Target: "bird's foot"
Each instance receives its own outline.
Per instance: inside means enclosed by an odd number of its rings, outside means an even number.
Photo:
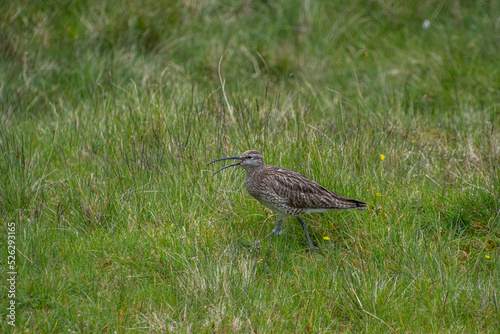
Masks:
[[[258,246],[257,247],[261,245],[261,241],[258,241],[254,243],[250,243],[242,241],[241,239],[237,239],[238,243],[239,243],[244,246],[249,247],[254,247]]]
[[[279,230],[274,233],[276,235],[282,235],[286,234],[287,230],[286,232],[286,229],[283,228]]]

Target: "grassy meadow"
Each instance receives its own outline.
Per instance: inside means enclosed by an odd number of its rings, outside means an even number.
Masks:
[[[500,323],[500,1],[287,1],[281,0],[89,1],[11,1],[0,2],[0,218],[1,268],[0,332],[27,333],[296,333],[499,333]],[[294,219],[284,220],[285,233],[265,241],[260,248],[245,248],[236,240],[257,241],[275,228],[276,217],[245,192],[243,169],[232,168],[210,177],[223,163],[207,166],[208,161],[239,154],[250,149],[262,151],[268,164],[290,168],[345,196],[366,202],[369,209],[303,216],[317,250],[312,258],[300,224]],[[9,298],[8,225],[15,223],[16,298]],[[15,328],[8,323],[10,300],[16,300]]]

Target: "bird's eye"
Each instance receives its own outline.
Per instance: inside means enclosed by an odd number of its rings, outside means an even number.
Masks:
[[[252,159],[254,157],[250,155],[251,156],[247,156],[247,159]]]

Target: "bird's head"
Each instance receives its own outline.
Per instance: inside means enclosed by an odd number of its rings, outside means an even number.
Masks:
[[[218,159],[213,161],[208,164],[209,165],[216,162],[224,160],[240,160],[236,162],[226,166],[216,171],[212,176],[216,175],[220,171],[227,168],[235,166],[240,166],[246,169],[246,170],[255,168],[259,168],[266,165],[265,164],[263,155],[259,152],[255,150],[251,150],[245,152],[239,156],[224,158]]]

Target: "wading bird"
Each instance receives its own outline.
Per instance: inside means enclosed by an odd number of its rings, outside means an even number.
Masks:
[[[235,166],[243,167],[246,171],[245,186],[249,194],[255,198],[262,204],[278,215],[278,224],[270,233],[261,240],[254,243],[242,243],[249,246],[259,245],[262,241],[279,232],[282,228],[282,219],[289,216],[294,216],[301,223],[312,254],[315,250],[311,241],[306,224],[299,216],[303,214],[319,212],[327,212],[332,210],[355,209],[366,210],[366,203],[344,197],[325,188],[295,171],[286,168],[266,165],[262,154],[255,150],[250,150],[238,156],[219,159],[212,161],[208,165],[225,160],[240,160],[216,171],[212,176],[227,168]]]

